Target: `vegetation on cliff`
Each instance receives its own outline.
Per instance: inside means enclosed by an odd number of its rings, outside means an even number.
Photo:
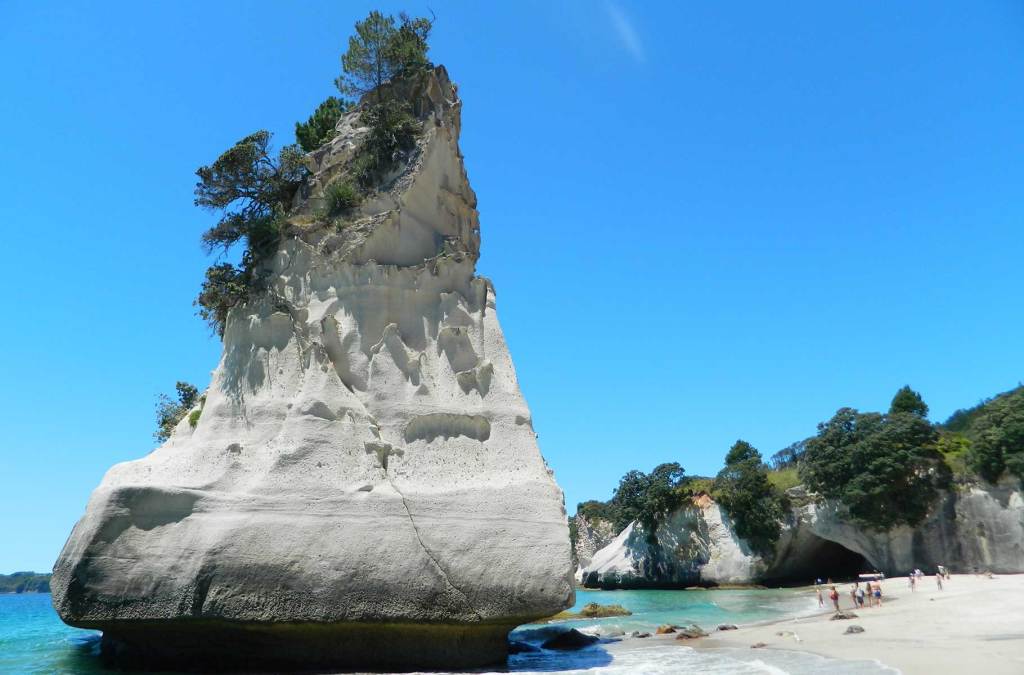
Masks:
[[[306,122],[295,122],[295,129],[296,141],[304,152],[313,152],[336,135],[336,126],[342,114],[351,107],[351,103],[333,96],[330,96],[318,106],[314,112]]]
[[[210,211],[220,212],[221,216],[217,223],[203,234],[201,240],[204,249],[208,254],[218,250],[226,254],[236,243],[243,242],[245,246],[240,267],[222,262],[208,269],[201,291],[194,304],[198,306],[198,314],[222,337],[227,312],[259,286],[258,264],[276,245],[280,238],[285,217],[297,191],[308,173],[297,145],[286,146],[274,157],[269,145],[272,134],[261,130],[243,138],[210,165],[201,167],[195,172],[199,179],[195,188],[195,204]]]
[[[738,440],[726,455],[725,466],[715,479],[714,488],[715,498],[733,519],[736,533],[758,551],[768,553],[780,535],[782,514],[782,495],[769,480],[767,467],[762,460],[760,452],[746,441]]]
[[[730,516],[737,534],[762,553],[770,552],[779,535],[785,509],[792,503],[785,491],[802,484],[818,498],[831,499],[847,510],[850,519],[869,529],[887,530],[899,525],[917,525],[929,514],[941,491],[957,482],[969,484],[981,479],[993,482],[1010,475],[1024,480],[1024,385],[969,408],[957,411],[941,426],[926,420],[929,409],[921,395],[906,385],[896,392],[887,413],[840,408],[832,418],[819,424],[816,436],[796,442],[772,455],[767,466],[758,450],[745,441],[737,441],[726,456],[724,468],[714,480],[683,476],[681,468],[666,492],[664,482],[648,496],[648,489],[659,470],[648,474],[633,470],[625,475],[611,500],[582,502],[576,512],[590,519],[612,522],[619,530],[634,519],[649,526],[700,492],[716,500]]]
[[[936,448],[938,435],[932,424],[915,412],[861,413],[851,408],[842,408],[829,421],[818,424],[818,435],[809,440],[799,465],[799,473],[808,489],[825,498],[837,500],[847,508],[851,519],[870,529],[887,530],[898,525],[916,525],[924,519],[939,493],[949,483],[949,471]]]
[[[195,205],[220,214],[218,222],[201,236],[205,252],[227,254],[238,244],[243,244],[239,265],[220,261],[208,269],[196,302],[197,313],[222,337],[229,310],[265,289],[264,263],[288,231],[289,219],[299,191],[309,175],[304,153],[312,152],[332,139],[341,116],[357,106],[360,124],[367,128],[344,172],[325,190],[325,219],[342,216],[361,202],[364,194],[375,189],[412,153],[422,127],[392,83],[430,69],[428,38],[434,21],[401,14],[398,19],[373,10],[365,20],[355,23],[355,30],[341,59],[342,73],[334,83],[344,95],[362,97],[358,104],[331,96],[318,106],[306,122],[295,123],[296,144],[285,146],[275,155],[270,146],[271,133],[263,130],[247,135],[210,164],[196,170]]]
[[[943,439],[942,449],[951,462],[962,461],[968,469],[993,482],[1008,474],[1024,480],[1024,385],[1000,394],[969,409],[956,411],[942,427]]]
[[[154,433],[154,439],[161,443],[168,439],[179,422],[198,404],[202,406],[206,395],[200,396],[199,391],[195,386],[183,381],[178,381],[175,386],[177,399],[176,401],[166,394],[160,394],[157,401],[156,410],[157,429]],[[193,411],[189,418],[190,424],[194,427],[198,421],[201,408]]]

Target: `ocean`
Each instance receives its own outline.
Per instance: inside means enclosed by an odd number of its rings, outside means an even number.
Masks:
[[[512,633],[512,639],[538,645],[555,629],[570,627],[604,636],[601,643],[576,652],[536,651],[511,656],[506,670],[484,672],[551,673],[611,675],[699,673],[703,675],[763,673],[800,675],[825,672],[841,675],[858,675],[896,672],[871,661],[841,662],[806,654],[776,650],[697,650],[664,640],[611,638],[617,632],[651,631],[663,623],[697,623],[711,632],[719,623],[746,624],[807,614],[816,610],[816,600],[805,591],[782,589],[778,590],[610,591],[578,591],[575,610],[590,602],[621,605],[633,612],[633,616],[559,622],[555,624],[521,626]],[[52,608],[48,594],[0,594],[0,674],[130,674],[104,669],[98,661],[98,632],[74,629],[62,623]]]

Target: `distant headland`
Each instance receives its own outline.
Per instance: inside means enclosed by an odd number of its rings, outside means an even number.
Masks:
[[[47,573],[25,572],[15,572],[9,575],[0,574],[0,593],[46,593],[50,592],[50,588],[49,584],[51,575]]]

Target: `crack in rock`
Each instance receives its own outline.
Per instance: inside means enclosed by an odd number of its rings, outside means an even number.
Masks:
[[[416,537],[417,541],[428,558],[441,575],[445,582],[463,601],[468,609],[479,621],[483,621],[483,618],[470,602],[468,597],[463,591],[453,584],[448,574],[429,549],[424,543],[404,495],[397,487],[388,472],[385,469],[385,474],[391,486],[400,497]]]

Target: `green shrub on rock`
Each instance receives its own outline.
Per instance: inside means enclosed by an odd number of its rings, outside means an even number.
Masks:
[[[395,169],[403,157],[414,149],[421,129],[420,123],[413,117],[407,103],[390,100],[369,107],[361,116],[361,121],[369,130],[355,152],[350,172],[364,189],[374,188],[388,173]]]
[[[161,443],[168,439],[177,425],[199,399],[199,393],[196,387],[186,382],[180,381],[175,384],[177,398],[176,402],[165,394],[159,394],[156,408],[157,418],[157,430],[154,434],[154,439]]]
[[[251,265],[235,266],[229,263],[221,263],[208,268],[199,294],[193,304],[199,308],[197,313],[219,336],[223,337],[227,316],[231,308],[244,301],[249,297],[252,285]]]
[[[328,186],[325,191],[326,211],[329,216],[336,216],[344,213],[359,205],[362,199],[362,196],[357,188],[347,179],[339,179]]]

